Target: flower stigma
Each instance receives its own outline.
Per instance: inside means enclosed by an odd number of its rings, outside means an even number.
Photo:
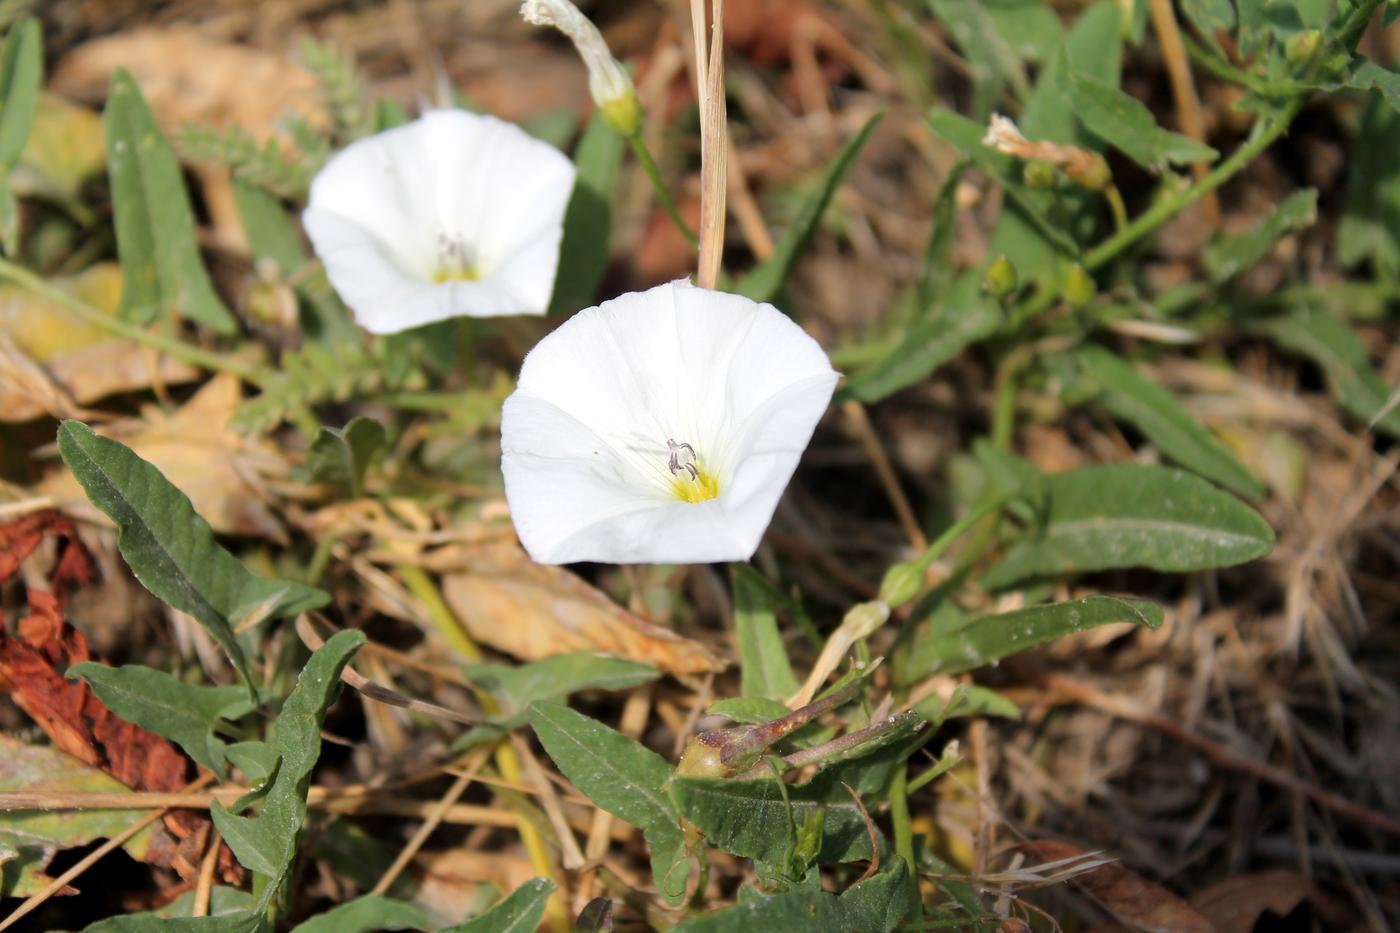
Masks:
[[[438,263],[432,279],[436,285],[446,282],[477,281],[481,276],[471,259],[469,249],[462,238],[445,234],[438,234]]]
[[[668,438],[667,445],[669,452],[668,469],[672,475],[671,486],[675,497],[688,503],[696,504],[716,498],[719,493],[718,477],[703,467],[692,444]]]

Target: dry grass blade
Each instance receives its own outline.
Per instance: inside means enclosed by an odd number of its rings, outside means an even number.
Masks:
[[[472,754],[467,771],[458,775],[448,790],[438,802],[371,891],[371,895],[384,895],[436,828],[442,823],[444,817],[471,784],[477,773],[485,764],[490,749],[482,749]]]

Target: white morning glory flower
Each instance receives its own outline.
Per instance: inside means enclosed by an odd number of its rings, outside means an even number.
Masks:
[[[573,188],[575,171],[571,162],[553,147],[496,118],[457,110],[434,110],[408,124],[353,142],[330,160],[313,181],[303,223],[330,280],[362,326],[375,333],[390,333],[457,316],[490,316],[544,313],[550,300],[557,268],[563,216]]]
[[[502,418],[502,461],[507,499],[521,544],[537,562],[692,563],[751,558],[839,379],[818,343],[773,306],[679,281],[623,296],[578,313],[539,343],[525,358],[515,393],[505,401]]]

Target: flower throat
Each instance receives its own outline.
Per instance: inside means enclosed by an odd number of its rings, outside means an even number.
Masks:
[[[668,438],[667,443],[669,454],[668,469],[672,475],[671,484],[672,491],[677,499],[693,504],[715,499],[719,493],[718,478],[701,464],[693,445]]]

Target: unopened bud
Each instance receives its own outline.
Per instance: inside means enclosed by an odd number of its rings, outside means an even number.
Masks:
[[[892,607],[897,607],[915,598],[922,589],[924,581],[924,574],[913,562],[901,562],[891,566],[886,573],[880,587],[879,599]]]
[[[524,0],[520,9],[521,16],[531,25],[552,26],[566,35],[573,43],[588,69],[590,94],[608,124],[621,135],[632,136],[639,130],[640,110],[631,78],[619,62],[613,57],[597,27],[568,0]]]
[[[1089,304],[1096,295],[1096,287],[1094,281],[1087,271],[1080,265],[1076,263],[1070,267],[1063,287],[1063,296],[1068,304],[1073,308],[1081,308]]]
[[[989,264],[984,275],[983,284],[984,290],[993,297],[999,300],[1003,299],[1015,292],[1019,284],[1017,271],[1015,265],[1004,255],[1000,255]]]
[[[1063,170],[1066,176],[1077,185],[1090,191],[1101,191],[1111,183],[1112,177],[1108,164],[1102,155],[1085,150],[1084,157],[1065,164]]]
[[[1033,160],[1026,163],[1023,170],[1023,179],[1028,187],[1039,190],[1046,190],[1055,186],[1058,173],[1054,165],[1046,161],[1040,160]]]
[[[1285,57],[1288,64],[1296,67],[1304,64],[1311,60],[1316,53],[1322,42],[1322,33],[1315,29],[1310,29],[1298,33],[1290,37],[1285,44]]]

